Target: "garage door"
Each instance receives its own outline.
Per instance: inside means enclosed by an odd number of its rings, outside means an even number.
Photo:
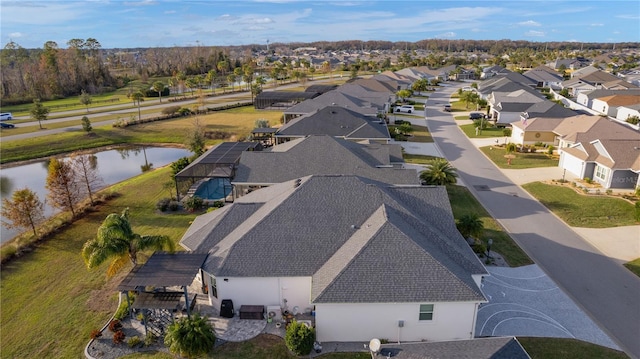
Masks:
[[[561,154],[559,163],[561,168],[565,169],[569,172],[580,178],[584,177],[582,171],[583,167],[583,161],[578,158],[571,155],[563,151]]]

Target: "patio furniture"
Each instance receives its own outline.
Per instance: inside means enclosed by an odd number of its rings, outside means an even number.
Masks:
[[[260,320],[264,319],[264,306],[260,305],[242,305],[240,308],[240,319],[249,319]]]

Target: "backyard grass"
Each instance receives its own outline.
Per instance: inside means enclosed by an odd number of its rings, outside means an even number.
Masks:
[[[640,258],[634,260],[626,263],[623,265],[633,273],[639,277],[640,277]]]
[[[552,211],[570,226],[592,228],[604,228],[622,226],[634,225],[638,224],[634,217],[634,206],[630,203],[622,199],[596,195],[586,195],[578,193],[572,188],[554,185],[546,184],[539,182],[534,182],[521,186],[526,190],[540,202]]]
[[[476,199],[466,187],[454,185],[448,185],[447,190],[455,219],[459,218],[467,214],[476,214],[482,221],[484,225],[484,231],[481,238],[485,244],[489,238],[493,239],[492,250],[502,255],[510,266],[515,267],[532,264],[534,263],[511,238],[504,230],[498,222],[494,220],[480,203]]]
[[[410,142],[432,143],[434,141],[427,127],[423,126],[412,125],[413,131],[411,134],[412,136],[408,138]]]
[[[100,328],[114,312],[117,303],[116,284],[131,268],[124,268],[119,277],[105,281],[106,264],[92,271],[88,271],[80,255],[82,246],[87,240],[94,237],[99,226],[108,214],[121,212],[124,208],[129,207],[134,231],[141,234],[166,234],[177,242],[184,233],[195,216],[194,214],[162,214],[155,210],[155,203],[167,194],[162,185],[170,176],[170,168],[163,168],[139,176],[111,187],[108,191],[115,191],[121,195],[104,204],[41,244],[32,252],[3,264],[0,274],[0,311],[1,317],[0,346],[0,358],[79,358],[92,330]]]
[[[503,129],[495,127],[488,127],[483,130],[478,132],[478,135],[476,135],[476,129],[475,124],[468,124],[459,126],[460,128],[465,134],[469,138],[490,138],[494,137],[498,138],[500,137],[504,137]]]
[[[94,127],[93,135],[88,135],[82,130],[71,131],[51,135],[11,141],[5,141],[1,142],[0,163],[6,163],[44,157],[79,150],[118,144],[131,144],[146,143],[153,144],[164,143],[180,145],[184,143],[188,132],[193,126],[194,116],[146,123],[122,128],[115,128],[111,126]],[[199,116],[200,123],[205,127],[205,131],[222,131],[229,135],[227,140],[239,139],[249,135],[257,119],[268,119],[271,125],[279,124],[281,112],[258,112],[252,107],[243,107]],[[215,144],[216,140],[207,140],[208,145]]]
[[[533,359],[554,359],[558,358],[569,359],[599,359],[603,358],[616,359],[628,359],[629,357],[623,352],[594,344],[574,339],[556,338],[519,337],[518,340],[531,357]]]
[[[408,154],[404,153],[403,156],[404,161],[407,163],[422,165],[428,165],[432,163],[435,159],[440,158],[438,157],[423,155]]]
[[[508,165],[507,158],[504,157],[507,153],[504,147],[490,146],[486,146],[479,149],[500,168],[507,169],[519,169],[543,167],[558,167],[559,158],[555,156],[550,156],[544,152],[526,153],[515,152],[511,154],[516,157],[511,160],[511,165]]]

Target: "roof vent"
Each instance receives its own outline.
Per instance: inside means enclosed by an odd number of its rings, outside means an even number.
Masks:
[[[357,225],[353,224],[351,225],[351,229],[358,229],[359,227]]]

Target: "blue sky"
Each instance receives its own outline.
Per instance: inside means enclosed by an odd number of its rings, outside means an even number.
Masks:
[[[2,46],[12,40],[26,48],[41,48],[46,41],[54,41],[64,48],[69,39],[94,37],[106,48],[236,45],[297,42],[355,40],[415,41],[434,38],[449,39],[556,41],[597,42],[640,42],[640,0],[563,1],[454,1],[278,0],[110,0],[58,1],[0,0],[0,33]]]

